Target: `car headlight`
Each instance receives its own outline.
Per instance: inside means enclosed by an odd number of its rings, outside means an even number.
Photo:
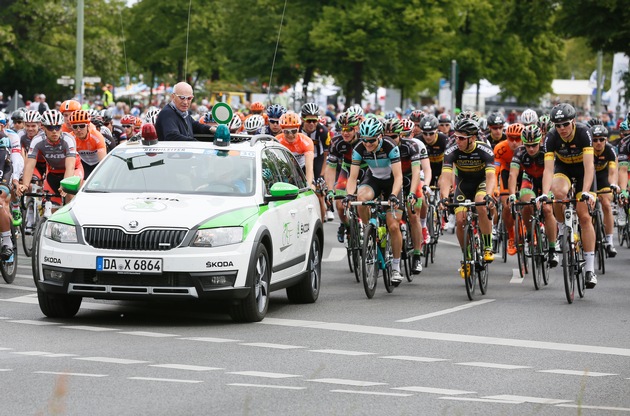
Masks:
[[[243,238],[243,227],[224,227],[222,228],[213,228],[198,230],[193,240],[191,245],[195,247],[215,247],[233,244],[241,243]]]
[[[74,225],[70,225],[62,223],[47,221],[45,224],[44,235],[45,237],[61,243],[78,243],[76,228]]]

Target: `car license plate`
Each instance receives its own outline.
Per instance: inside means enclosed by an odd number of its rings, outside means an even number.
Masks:
[[[148,258],[136,258],[114,257],[108,257],[98,256],[96,260],[96,271],[113,272],[124,274],[162,274],[162,259]]]

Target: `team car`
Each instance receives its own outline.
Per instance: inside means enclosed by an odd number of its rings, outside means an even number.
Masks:
[[[210,142],[182,142],[132,141],[117,147],[105,157],[82,186],[78,177],[63,179],[62,190],[77,195],[37,228],[33,257],[33,273],[41,311],[48,317],[69,318],[78,314],[83,297],[117,300],[176,299],[196,299],[214,302],[227,300],[230,314],[235,321],[252,322],[263,320],[267,312],[270,292],[285,288],[289,301],[296,303],[314,303],[320,292],[323,227],[319,214],[319,202],[292,154],[271,136],[265,135],[231,137],[225,128]]]

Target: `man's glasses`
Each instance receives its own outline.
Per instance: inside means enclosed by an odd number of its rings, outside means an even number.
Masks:
[[[563,123],[556,123],[555,126],[556,128],[560,127],[564,128],[569,126],[570,124],[571,126],[571,121]]]
[[[503,126],[499,125],[493,125],[489,126],[490,129],[495,130],[502,130],[503,128]]]
[[[508,141],[513,142],[518,142],[522,140],[520,136],[516,136],[518,137],[508,137]]]
[[[74,124],[73,126],[72,124],[72,129],[74,130],[83,129],[88,125],[86,124]]]
[[[297,133],[297,129],[284,129],[283,132],[284,134],[295,135]]]
[[[537,143],[533,144],[525,144],[523,145],[527,148],[533,148],[538,146],[539,144],[540,143]]]
[[[278,124],[279,122],[279,120],[277,119],[269,119],[269,123],[272,124]]]
[[[438,125],[444,127],[449,127],[450,129],[451,125],[450,123],[441,123]]]
[[[591,140],[595,143],[596,142],[604,142],[608,139],[601,137],[603,138],[594,138]]]
[[[454,134],[455,139],[459,141],[467,140],[468,139],[472,137],[472,136],[455,135]]]
[[[318,121],[318,119],[304,119],[304,122],[307,123],[317,123]]]
[[[435,134],[437,132],[435,131],[428,131],[430,132],[423,131],[422,134],[424,136],[431,136]]]
[[[129,128],[133,127],[133,125],[127,124],[123,124],[122,127],[125,128]]]
[[[52,126],[44,126],[45,129],[51,131],[57,131],[61,130],[61,126],[59,125],[56,125]]]
[[[354,127],[342,127],[341,131],[344,132],[350,132],[354,131]]]
[[[369,137],[362,137],[361,140],[364,143],[371,144],[376,142],[380,139],[377,138]]]
[[[181,95],[174,95],[177,97],[181,100],[184,101],[191,101],[195,98],[194,97],[193,95],[189,96]]]

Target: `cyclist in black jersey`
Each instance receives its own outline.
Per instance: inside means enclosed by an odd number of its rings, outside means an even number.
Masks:
[[[452,121],[451,116],[447,113],[442,113],[437,116],[437,118],[439,123],[438,126],[438,131],[448,137],[452,136],[453,132],[452,127]]]
[[[489,134],[487,137],[493,149],[498,143],[507,139],[506,133],[504,131],[505,119],[501,113],[496,112],[490,114],[487,119],[488,126],[489,130]]]
[[[614,221],[612,210],[612,203],[613,197],[612,193],[603,193],[612,190],[619,192],[618,182],[617,155],[612,145],[608,141],[608,129],[602,125],[594,125],[591,129],[591,133],[593,137],[595,172],[597,191],[602,193],[598,195],[600,201],[604,219],[604,226],[606,234],[606,249],[609,257],[615,257],[617,253],[613,243]]]
[[[555,198],[565,199],[571,187],[572,180],[575,181],[576,198],[586,202],[575,204],[581,228],[581,239],[583,243],[585,266],[585,279],[587,288],[595,287],[597,280],[594,270],[595,235],[592,220],[586,204],[594,206],[595,200],[593,143],[591,133],[587,126],[575,122],[576,112],[571,104],[563,103],[552,108],[550,117],[555,126],[546,136],[544,148],[545,154],[545,167],[543,177],[543,193],[536,201],[546,200],[550,191]],[[557,203],[554,207],[555,218],[559,223],[560,232],[564,229],[563,206]],[[556,223],[546,224],[550,231],[550,241],[556,241],[555,231]]]
[[[457,144],[446,149],[440,182],[440,194],[443,201],[448,197],[454,178],[455,184],[454,198],[455,202],[463,202],[467,200],[478,202],[487,201],[491,209],[494,204],[492,197],[496,184],[494,157],[491,147],[483,142],[477,141],[479,130],[478,124],[470,118],[461,118],[456,124],[454,137]],[[482,234],[485,251],[484,258],[486,262],[492,262],[494,258],[491,239],[492,223],[487,214],[487,206],[478,206],[479,223]],[[456,232],[461,248],[463,245],[465,219],[465,208],[459,207],[455,209],[456,221]],[[459,273],[464,277],[466,271],[462,268]]]

